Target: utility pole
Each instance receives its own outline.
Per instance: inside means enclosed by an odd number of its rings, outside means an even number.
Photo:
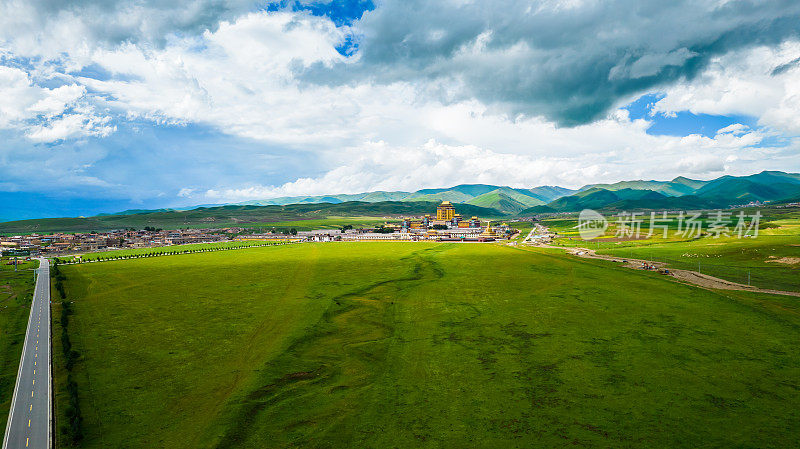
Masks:
[[[748,269],[748,286],[752,285],[751,284],[751,281],[750,272]]]

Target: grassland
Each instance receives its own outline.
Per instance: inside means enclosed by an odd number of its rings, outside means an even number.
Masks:
[[[287,236],[287,240],[261,241],[238,241],[194,244],[176,245],[159,247],[139,248],[114,250],[86,253],[80,255],[55,257],[60,263],[72,263],[80,260],[84,261],[107,260],[139,256],[147,256],[170,255],[198,251],[212,251],[232,249],[237,249],[281,243],[290,240]]]
[[[605,237],[589,241],[581,240],[575,227],[577,219],[549,220],[545,223],[562,236],[554,244],[565,246],[580,246],[596,249],[598,253],[664,262],[675,268],[695,270],[735,282],[766,288],[795,291],[800,291],[800,213],[784,210],[766,214],[757,238],[718,237],[707,235],[700,238],[687,239],[674,234],[677,222],[673,222],[668,237],[664,240],[659,230],[651,237],[638,240],[622,240],[614,238],[616,227],[612,220]],[[646,222],[642,233],[647,234],[648,227]]]
[[[602,447],[712,447],[798,446],[800,422],[800,304],[794,299],[740,292],[713,292],[679,284],[657,274],[628,270],[599,261],[571,259],[549,249],[522,250],[498,245],[414,243],[345,243],[296,245],[63,267],[67,297],[75,314],[70,317],[69,336],[80,356],[73,369],[84,419],[84,448],[353,447],[549,447],[570,445]],[[61,353],[55,341],[57,410],[62,418],[65,398]],[[53,335],[62,333],[57,318]]]
[[[34,279],[32,269],[38,267],[38,262],[32,261],[19,264],[15,273],[13,265],[5,265],[9,258],[1,258],[0,263],[0,428],[0,432],[4,432],[13,392],[23,344],[25,331],[29,315],[34,287]],[[0,442],[5,434],[1,433]]]

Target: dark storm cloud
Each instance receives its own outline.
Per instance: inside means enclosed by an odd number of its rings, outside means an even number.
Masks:
[[[359,60],[329,68],[318,65],[299,74],[308,82],[332,84],[368,81],[379,83],[420,80],[433,81],[425,84],[439,88],[430,92],[447,101],[475,98],[487,103],[505,106],[513,113],[545,116],[561,125],[572,126],[587,123],[602,117],[618,102],[635,94],[693,77],[717,55],[756,45],[774,45],[798,35],[800,28],[800,1],[666,1],[662,0],[570,1],[465,1],[385,0],[353,26],[359,37]]]
[[[784,73],[798,64],[800,64],[800,58],[795,58],[793,60],[775,67],[770,73],[773,77]]]
[[[126,42],[144,42],[160,44],[170,35],[197,34],[209,29],[214,31],[221,20],[232,20],[238,15],[256,8],[257,2],[253,0],[191,0],[187,1],[153,0],[124,1],[108,0],[77,0],[73,1],[53,0],[27,0],[27,5],[36,9],[38,25],[44,27],[55,26],[66,17],[71,16],[77,17],[88,34],[86,38],[101,42],[115,43]]]

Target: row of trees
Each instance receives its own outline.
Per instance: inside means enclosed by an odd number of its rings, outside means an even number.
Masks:
[[[287,228],[265,227],[248,227],[248,232],[252,232],[265,234],[267,233],[287,235],[297,235],[298,231],[296,228]]]
[[[105,261],[129,259],[139,258],[160,257],[158,256],[185,254],[240,249],[245,248],[270,246],[284,244],[284,242],[275,242],[256,245],[252,244],[242,244],[199,249],[186,249],[176,250],[154,251],[138,254],[131,254],[127,255],[119,254],[115,255],[113,254],[102,256],[98,256],[89,260],[83,259],[66,259],[54,258],[56,264],[64,264],[85,263],[91,260],[100,261]]]
[[[66,388],[68,396],[68,403],[65,409],[66,422],[61,425],[62,432],[73,446],[78,444],[83,438],[81,409],[78,400],[78,387],[73,375],[73,369],[80,355],[72,346],[68,330],[70,318],[73,313],[72,304],[66,300],[66,294],[63,283],[65,278],[59,267],[57,260],[51,273],[55,280],[55,288],[61,298],[61,313],[60,317],[62,349],[67,373],[67,379]]]

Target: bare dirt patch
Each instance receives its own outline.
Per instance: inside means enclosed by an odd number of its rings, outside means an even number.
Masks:
[[[620,263],[627,268],[638,269],[646,267],[650,270],[654,270],[673,277],[682,282],[698,286],[702,288],[715,289],[749,291],[755,292],[795,296],[800,297],[800,292],[784,291],[760,288],[737,283],[729,281],[694,271],[666,268],[665,264],[661,263],[638,259],[633,259],[597,254],[592,250],[584,248],[573,248],[559,247],[566,250],[570,254],[583,258],[600,259]]]
[[[640,236],[638,237],[614,237],[604,238],[598,239],[598,241],[605,242],[615,243],[632,241],[645,240],[648,238],[644,236]]]
[[[0,300],[5,301],[10,301],[17,297],[16,296],[11,286],[7,284],[3,285],[0,285]],[[7,295],[7,297],[1,297],[4,296]]]
[[[800,257],[785,257],[777,258],[774,256],[770,256],[770,258],[765,262],[772,263],[778,263],[791,265],[800,264]]]

